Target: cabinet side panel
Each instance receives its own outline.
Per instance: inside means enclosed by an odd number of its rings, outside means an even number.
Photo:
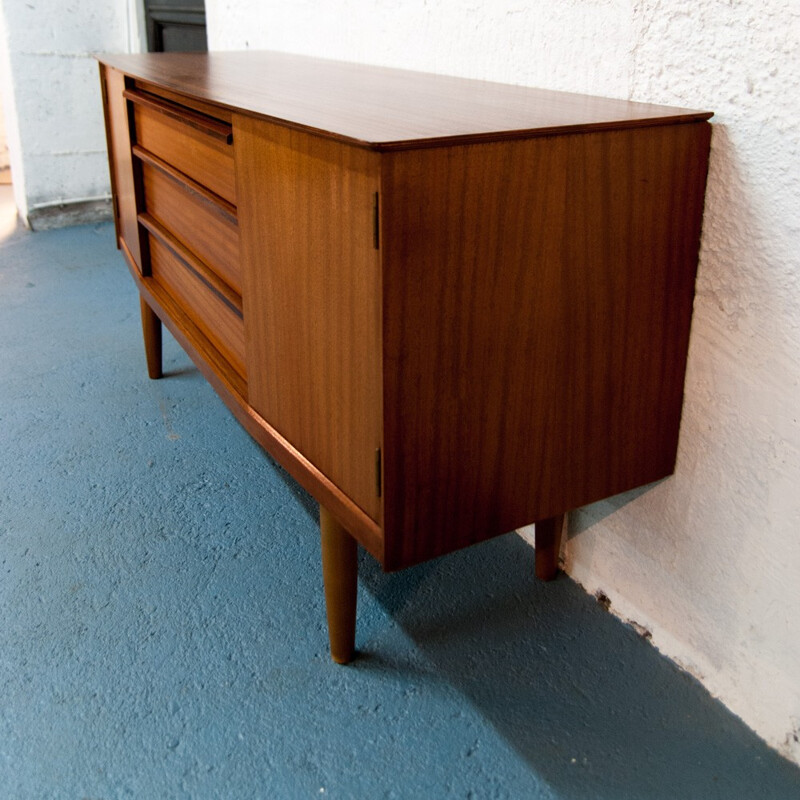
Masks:
[[[383,171],[382,241],[384,264],[385,507],[384,525],[387,568],[402,567],[666,476],[674,469],[708,155],[709,125],[699,123],[387,154]]]
[[[381,445],[380,313],[380,271],[378,253],[373,244],[373,204],[379,178],[377,154],[244,116],[234,115],[234,138],[243,274],[243,298],[250,405],[271,425],[374,520],[379,522],[381,506],[376,479],[377,450]]]
[[[122,73],[112,68],[101,65],[101,79],[105,95],[106,129],[112,187],[115,197],[115,216],[117,235],[126,245],[140,270],[142,266],[137,218],[136,197],[131,151],[130,132],[126,102],[123,96],[125,85],[125,78]]]

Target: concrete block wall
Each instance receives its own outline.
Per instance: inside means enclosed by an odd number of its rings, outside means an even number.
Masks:
[[[800,763],[800,408],[800,125],[794,100],[800,80],[800,8],[794,0],[633,0],[563,1],[457,0],[330,0],[323,4],[309,0],[206,0],[210,50],[262,48],[714,110],[716,118],[677,475],[656,485],[573,513],[565,555],[567,571],[589,590],[608,596],[612,610],[650,632],[654,645],[688,669],[775,748]]]
[[[108,215],[110,192],[97,65],[92,54],[103,52],[127,52],[135,41],[131,1],[110,3],[99,0],[36,0],[0,0],[0,84],[8,132],[16,203],[23,219],[34,227],[48,227],[73,218],[76,208],[91,216]]]

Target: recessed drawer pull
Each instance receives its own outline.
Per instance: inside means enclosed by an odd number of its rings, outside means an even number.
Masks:
[[[232,128],[230,124],[225,123],[184,107],[175,105],[152,95],[132,89],[125,89],[122,95],[128,100],[169,116],[177,120],[227,144],[232,144]]]
[[[223,302],[238,316],[242,318],[242,297],[217,276],[215,272],[201,261],[165,228],[148,214],[141,212],[138,216],[139,222],[153,235],[162,242]]]
[[[150,235],[148,239],[149,253],[153,276],[144,278],[146,286],[153,285],[165,291],[182,312],[208,341],[210,345],[228,365],[228,370],[235,372],[246,381],[247,372],[245,363],[244,328],[242,319],[213,291],[199,277],[167,244],[156,236]]]
[[[170,177],[207,201],[224,214],[233,222],[237,223],[237,210],[235,206],[224,198],[213,192],[184,173],[170,165],[162,159],[146,150],[138,145],[132,145],[132,151],[134,156],[147,163],[157,168]]]

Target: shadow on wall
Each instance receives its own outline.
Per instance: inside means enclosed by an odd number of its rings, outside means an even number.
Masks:
[[[638,609],[659,642],[663,631],[684,643],[688,652],[668,653],[689,663],[709,665],[705,672],[712,692],[726,691],[730,703],[730,684],[742,686],[738,708],[785,708],[790,695],[777,681],[764,678],[759,687],[749,676],[762,673],[766,663],[788,688],[796,684],[796,665],[789,621],[794,595],[785,589],[794,585],[793,559],[798,472],[796,415],[795,356],[785,357],[781,350],[796,337],[788,324],[797,299],[780,285],[793,263],[786,231],[781,229],[782,214],[769,214],[774,205],[750,173],[728,126],[715,123],[676,474],[659,483],[584,507],[570,517],[570,569],[591,589],[613,585],[629,606]],[[725,674],[728,687],[715,682],[715,674]]]

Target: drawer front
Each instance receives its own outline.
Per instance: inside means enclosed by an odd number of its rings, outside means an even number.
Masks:
[[[244,353],[244,329],[241,315],[165,244],[156,236],[150,234],[149,243],[152,278],[160,284],[182,308],[196,326],[242,377],[246,377]]]
[[[237,222],[224,209],[180,182],[157,167],[143,162],[142,171],[146,212],[172,233],[185,247],[191,251],[223,280],[241,295],[241,280],[239,254],[239,234]]]
[[[148,106],[134,102],[134,111],[136,143],[232,204],[236,205],[235,175],[232,145],[219,138],[213,136],[171,114],[164,113]]]
[[[136,92],[142,92],[151,97],[164,100],[172,105],[192,110],[209,117],[220,120],[230,125],[232,118],[232,114],[230,110],[223,107],[217,106],[194,97],[176,92],[161,86],[137,79],[134,84]]]

